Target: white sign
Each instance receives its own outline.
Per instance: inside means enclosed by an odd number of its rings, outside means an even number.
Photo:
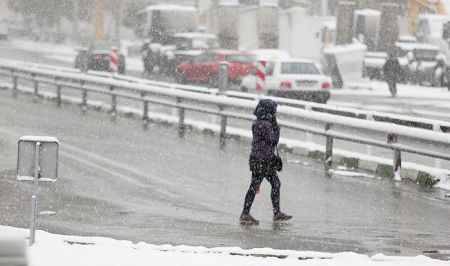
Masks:
[[[35,173],[36,143],[40,142],[38,163],[39,171],[39,181],[49,181],[53,182],[57,180],[58,176],[58,157],[59,143],[57,139],[53,137],[33,136],[25,136],[19,139],[18,146],[17,178],[19,180],[33,180]]]

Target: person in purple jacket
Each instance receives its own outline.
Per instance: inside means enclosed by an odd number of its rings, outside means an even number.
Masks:
[[[252,177],[250,186],[245,197],[244,207],[240,219],[240,223],[244,225],[258,225],[259,221],[254,218],[250,215],[250,210],[254,200],[256,192],[265,177],[271,185],[271,198],[273,207],[274,221],[286,221],[293,217],[280,211],[280,188],[281,184],[276,171],[275,162],[275,149],[280,137],[280,130],[276,118],[277,103],[269,99],[261,99],[257,105],[254,114],[257,118],[252,125],[252,135],[253,133],[252,147],[249,162],[250,169],[252,173]]]

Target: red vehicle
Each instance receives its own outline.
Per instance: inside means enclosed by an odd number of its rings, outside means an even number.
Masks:
[[[251,73],[254,68],[255,57],[250,54],[242,52],[227,50],[214,50],[212,51],[206,51],[199,55],[192,58],[188,61],[182,63],[177,66],[177,72],[176,77],[178,83],[198,83],[207,84],[212,87],[217,87],[219,78],[220,62],[225,61],[229,63],[228,74],[228,82],[240,84],[241,78]]]

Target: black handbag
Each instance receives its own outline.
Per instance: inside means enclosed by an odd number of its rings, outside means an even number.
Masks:
[[[281,157],[279,155],[278,149],[276,145],[276,153],[275,157],[274,168],[276,171],[281,172],[283,167],[283,163]]]

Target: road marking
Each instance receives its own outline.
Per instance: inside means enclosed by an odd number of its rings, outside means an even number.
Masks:
[[[83,150],[65,142],[64,141],[60,148],[60,154],[70,158],[86,165],[90,166],[107,173],[120,178],[126,181],[142,187],[153,187],[150,185],[145,184],[130,177],[116,172],[110,169],[114,168],[129,172],[133,175],[143,177],[148,180],[158,182],[171,187],[176,187],[175,183],[164,179],[155,177],[156,176],[149,177],[147,173],[142,172],[122,163],[120,163],[102,156],[88,151]],[[0,132],[6,135],[9,135],[13,141],[18,140],[19,134],[14,131],[0,127]],[[99,165],[98,162],[103,163],[111,167],[109,168],[104,167]],[[95,162],[84,159],[81,157],[97,160],[97,163]],[[84,156],[79,156],[73,155],[73,152],[82,153],[80,154]],[[72,152],[66,152],[65,150],[68,150]],[[171,197],[176,196],[174,195],[170,195]]]
[[[115,161],[95,153],[78,148],[72,145],[67,143],[63,143],[61,148],[72,150],[72,151],[80,153],[86,156],[108,165],[114,168],[123,170],[131,173],[137,176],[144,177],[144,178],[152,181],[156,181],[168,186],[175,186],[176,184],[175,183],[162,178],[158,178],[154,176],[150,178],[147,173],[142,172],[125,164]],[[81,160],[85,161],[85,162],[90,164],[90,162],[80,159]]]

